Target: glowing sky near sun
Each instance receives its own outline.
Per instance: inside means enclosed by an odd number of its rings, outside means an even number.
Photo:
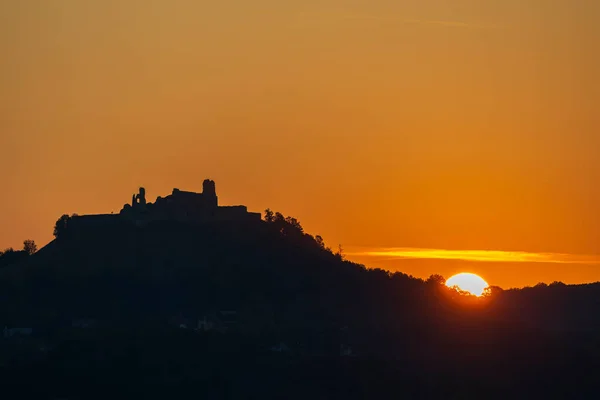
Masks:
[[[473,267],[492,284],[516,286],[554,280],[576,283],[600,280],[600,271],[595,264],[538,261],[550,254],[600,254],[600,134],[600,76],[600,24],[600,2],[589,0],[431,0],[409,1],[375,0],[234,0],[207,2],[191,0],[17,0],[0,2],[0,168],[2,179],[0,202],[0,247],[20,246],[24,239],[35,239],[40,246],[51,240],[53,224],[62,213],[100,213],[118,211],[141,184],[151,200],[173,189],[200,190],[203,178],[215,179],[221,204],[246,204],[253,212],[270,208],[298,218],[308,232],[322,235],[329,245],[368,248],[463,249],[459,253],[424,259],[358,255],[348,257],[365,263],[425,277],[435,272],[447,276],[462,271],[463,258],[504,257],[505,262],[480,262]],[[485,249],[501,253],[463,252]],[[521,256],[532,262],[513,262]]]

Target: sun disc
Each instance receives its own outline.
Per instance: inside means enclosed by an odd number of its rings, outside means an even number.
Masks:
[[[446,286],[451,287],[458,287],[460,290],[468,292],[476,296],[480,296],[484,294],[485,289],[489,287],[488,283],[484,279],[477,275],[472,273],[460,273],[453,276],[446,281]]]

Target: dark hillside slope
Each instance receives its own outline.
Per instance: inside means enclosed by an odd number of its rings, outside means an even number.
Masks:
[[[128,226],[118,230],[96,230],[54,241],[30,258],[26,264],[0,271],[0,291],[4,300],[1,305],[0,312],[4,319],[16,323],[26,320],[45,321],[56,319],[95,318],[121,324],[125,321],[163,321],[175,315],[182,315],[197,318],[207,311],[217,309],[234,309],[264,328],[269,324],[291,327],[295,324],[304,326],[347,325],[355,321],[365,322],[374,317],[369,308],[379,300],[370,294],[370,281],[390,281],[388,274],[378,276],[359,265],[344,261],[315,241],[313,237],[287,225],[279,226],[275,223],[257,222],[245,224],[209,224],[193,226],[175,223],[155,223],[144,227]],[[414,288],[420,282],[414,279]]]
[[[295,219],[278,217],[271,221],[193,225],[167,222],[88,230],[60,237],[20,264],[0,269],[0,322],[10,327],[33,327],[36,334],[27,340],[7,340],[0,347],[0,363],[23,365],[7,368],[16,383],[43,379],[58,392],[72,387],[73,376],[90,385],[104,382],[144,389],[156,382],[168,387],[208,385],[211,373],[233,391],[256,385],[259,392],[272,389],[270,377],[279,377],[282,394],[275,398],[289,397],[289,390],[306,395],[322,392],[321,383],[331,381],[338,399],[341,394],[362,398],[399,390],[396,382],[403,382],[417,391],[446,389],[456,395],[476,381],[481,390],[502,387],[508,391],[535,387],[547,394],[554,393],[545,382],[550,380],[563,389],[593,384],[598,376],[600,348],[596,332],[587,335],[541,330],[534,317],[577,306],[588,317],[596,310],[588,302],[594,299],[597,287],[543,287],[518,291],[499,291],[486,299],[466,296],[445,287],[439,276],[424,281],[400,273],[372,270],[345,260],[325,247],[321,239],[305,234]],[[217,310],[234,310],[239,314],[238,329],[228,333],[180,330],[172,321],[180,318],[193,322]],[[91,329],[67,329],[75,319],[96,319],[100,325]],[[8,353],[20,347],[29,356],[38,361],[15,361]],[[294,350],[289,354],[271,353],[268,348],[283,341]],[[340,357],[341,344],[350,346],[357,357]],[[38,340],[53,349],[40,351]],[[300,375],[312,380],[308,385],[297,379]]]

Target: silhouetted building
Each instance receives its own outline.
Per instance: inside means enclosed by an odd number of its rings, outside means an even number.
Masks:
[[[158,197],[155,203],[147,203],[145,190],[142,186],[137,193],[133,195],[131,204],[125,204],[119,214],[107,214],[74,216],[69,223],[69,229],[78,230],[114,226],[124,223],[131,222],[138,224],[143,224],[154,221],[173,221],[193,223],[214,222],[238,222],[261,221],[261,214],[248,212],[247,207],[242,205],[232,206],[219,206],[215,182],[207,179],[203,183],[203,193],[185,191],[174,188],[171,194],[165,197]]]

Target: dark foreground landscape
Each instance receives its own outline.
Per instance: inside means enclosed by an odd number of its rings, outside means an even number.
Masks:
[[[192,224],[157,220],[143,225],[126,223],[77,231],[68,230],[69,216],[58,222],[57,239],[38,251],[8,252],[0,258],[0,320],[4,333],[0,346],[0,377],[3,393],[22,398],[50,399],[135,398],[187,396],[197,398],[361,399],[366,398],[595,398],[600,395],[600,284],[569,286],[559,283],[516,290],[493,288],[481,299],[447,288],[439,275],[423,280],[402,274],[370,269],[345,260],[343,253],[330,250],[320,238],[305,233],[297,220],[268,212],[265,220]]]

